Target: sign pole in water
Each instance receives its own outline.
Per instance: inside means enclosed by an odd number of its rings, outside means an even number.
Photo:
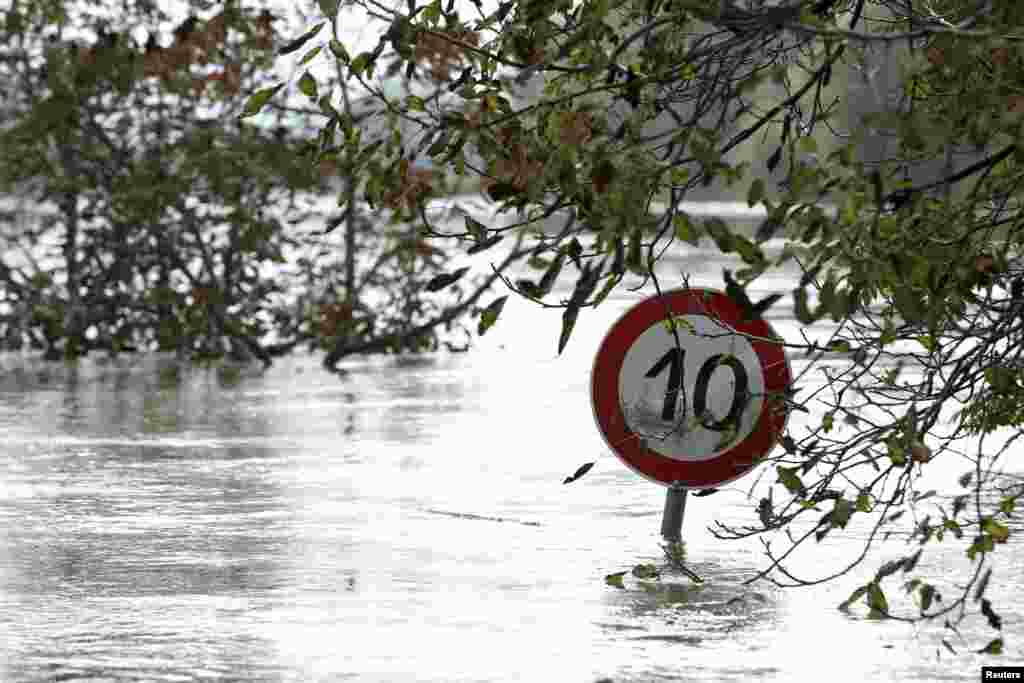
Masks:
[[[681,486],[675,484],[668,486],[663,514],[661,533],[666,542],[673,543],[682,542],[681,529],[684,516],[688,490]]]
[[[596,424],[609,447],[628,467],[649,480],[669,487],[662,529],[664,537],[679,537],[687,490],[717,487],[747,474],[782,439],[788,415],[784,397],[792,378],[785,350],[771,326],[760,317],[749,321],[740,305],[722,292],[704,289],[678,289],[646,299],[626,311],[607,333],[597,352],[591,375],[591,401]]]

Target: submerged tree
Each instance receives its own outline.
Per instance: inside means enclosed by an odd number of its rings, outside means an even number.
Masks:
[[[53,357],[75,357],[96,348],[112,352],[159,349],[195,358],[257,358],[264,362],[301,344],[368,351],[435,348],[469,305],[421,290],[448,262],[447,253],[421,244],[414,228],[395,224],[383,231],[374,229],[373,212],[353,204],[344,211],[318,203],[337,178],[359,170],[316,157],[318,147],[282,125],[256,126],[238,118],[250,94],[268,81],[261,74],[273,65],[279,41],[270,12],[240,9],[231,1],[208,16],[191,15],[170,31],[164,11],[143,2],[110,24],[90,24],[72,3],[16,3],[4,16],[2,78],[14,96],[4,102],[10,111],[0,132],[0,187],[17,200],[4,237],[7,255],[0,272],[3,297],[0,337],[10,349],[26,342]],[[313,97],[314,108],[280,104],[277,111],[296,114],[310,127],[334,108],[329,99]],[[296,262],[304,251],[337,253],[336,260],[318,259],[312,269]],[[344,222],[345,240],[332,243],[327,233]],[[147,35],[111,32],[117,27],[149,27]],[[348,133],[358,136],[366,124],[354,117]],[[309,96],[305,81],[298,89]]]
[[[878,616],[911,620],[961,617],[972,603],[997,631],[1002,622],[985,594],[998,546],[1010,538],[1010,520],[1024,488],[1002,465],[1024,422],[1024,372],[1020,309],[1024,274],[1014,259],[1024,239],[1017,211],[1020,179],[1022,10],[1015,1],[806,0],[771,5],[704,0],[543,2],[509,0],[464,16],[452,4],[407,2],[389,8],[366,2],[367,11],[382,21],[377,47],[351,55],[336,32],[341,16],[333,2],[320,2],[333,33],[320,41],[317,26],[293,43],[317,53],[326,43],[340,68],[340,81],[375,91],[369,82],[376,70],[401,71],[434,87],[430,94],[382,103],[418,126],[391,146],[367,145],[349,134],[338,146],[321,145],[320,155],[359,159],[367,175],[360,192],[373,205],[397,194],[419,208],[419,183],[408,171],[409,155],[421,154],[458,174],[475,174],[499,208],[523,210],[530,220],[510,226],[483,226],[468,219],[463,233],[445,231],[419,212],[425,235],[464,239],[471,251],[513,232],[530,236],[529,255],[551,263],[539,281],[507,282],[514,291],[537,302],[547,297],[567,260],[578,265],[573,296],[552,305],[564,308],[558,351],[565,349],[577,317],[633,274],[661,293],[654,265],[672,244],[706,239],[744,260],[744,269],[725,276],[727,293],[757,316],[746,291],[764,272],[793,260],[804,274],[791,296],[797,317],[804,325],[831,320],[828,339],[787,344],[811,359],[784,401],[808,413],[815,424],[804,434],[784,434],[773,457],[777,492],[756,503],[758,525],[716,529],[725,538],[788,532],[781,551],[765,541],[769,565],[758,577],[786,585],[804,585],[835,577],[797,577],[786,564],[795,548],[862,522],[870,526],[865,548],[841,574],[860,563],[881,538],[927,505],[936,513],[917,517],[908,534],[922,548],[882,567],[844,606],[862,598]],[[823,99],[834,73],[845,68],[871,73],[879,46],[896,45],[901,74],[901,101],[843,131],[835,127],[835,103]],[[679,208],[688,191],[717,185],[745,187],[749,205],[764,204],[768,215],[754,236],[739,234],[718,218],[699,222]],[[951,600],[918,574],[929,561],[924,547],[949,535],[963,540],[972,578]],[[928,462],[964,458],[972,469],[958,480],[964,492],[944,502],[914,488]],[[778,190],[760,178],[748,181],[749,164],[732,162],[732,151],[759,144],[765,168],[778,175]],[[897,571],[909,575],[905,587],[918,604],[913,614],[890,607],[882,582]],[[543,98],[518,105],[510,90],[538,75],[545,79]],[[895,153],[875,162],[863,158],[864,143],[894,136]],[[834,150],[807,164],[823,127],[835,132]],[[552,215],[567,219],[555,235],[529,228]],[[943,170],[937,179],[914,183],[919,168],[938,162]],[[971,145],[979,159],[958,168],[954,161],[961,145]],[[331,113],[322,135],[349,127],[345,114]],[[761,85],[770,79],[783,94],[767,106]],[[781,254],[770,257],[763,242],[783,238]],[[273,95],[268,90],[249,101],[254,110]],[[1000,653],[1003,641],[995,637],[983,651]],[[838,207],[833,219],[820,204],[824,198]],[[480,314],[492,325],[500,307]],[[655,199],[668,199],[664,212],[653,209]]]

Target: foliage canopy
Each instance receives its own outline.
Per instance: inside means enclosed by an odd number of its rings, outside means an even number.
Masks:
[[[274,103],[269,125],[252,125],[238,115],[263,107],[281,87],[268,84],[264,72],[274,64],[280,41],[271,12],[238,8],[234,3],[192,14],[176,26],[162,9],[148,3],[127,3],[115,22],[97,20],[70,2],[17,2],[5,13],[0,42],[0,79],[5,85],[5,122],[0,131],[0,190],[8,196],[0,271],[0,342],[5,349],[40,348],[51,358],[75,358],[96,349],[110,353],[154,349],[198,359],[270,360],[302,343],[324,350],[335,360],[351,352],[425,350],[446,343],[479,296],[480,278],[467,278],[434,295],[423,288],[444,270],[450,255],[420,239],[413,227],[394,221],[380,230],[365,207],[351,201],[345,210],[323,202],[329,190],[353,186],[344,180],[368,160],[317,159],[317,147],[283,125],[283,114],[298,116],[310,130],[321,109]],[[348,134],[356,141],[373,111],[354,101]],[[299,89],[317,101],[306,80]]]
[[[360,190],[367,203],[392,207],[433,238],[459,238],[472,250],[510,232],[529,236],[531,258],[549,264],[539,280],[504,281],[513,292],[564,311],[557,351],[565,349],[577,318],[633,276],[661,293],[655,263],[674,244],[706,240],[742,259],[745,268],[725,276],[727,293],[752,308],[747,288],[782,263],[796,262],[804,276],[788,297],[801,324],[829,326],[828,339],[786,343],[809,358],[786,400],[811,416],[805,434],[785,434],[768,470],[778,474],[774,492],[754,506],[760,524],[714,529],[723,538],[764,535],[768,566],[757,576],[783,585],[803,585],[833,578],[852,569],[912,511],[907,537],[920,548],[884,565],[841,606],[863,600],[876,616],[909,620],[961,617],[973,603],[997,632],[1002,623],[985,594],[998,546],[1013,538],[1012,519],[1023,485],[1004,465],[1023,424],[1024,270],[1017,259],[1023,235],[1018,214],[1024,91],[1024,6],[1015,1],[804,0],[768,5],[710,0],[585,0],[578,2],[511,0],[467,10],[438,0],[385,5],[356,1],[380,25],[376,47],[350,51],[338,33],[343,12],[327,2],[328,36],[311,29],[287,48],[333,58],[342,82],[374,94],[410,126],[391,144],[336,139],[350,122],[330,111],[320,137],[320,155],[365,158]],[[452,234],[431,223],[421,209],[431,189],[409,170],[411,161],[424,157],[460,176],[477,175],[488,198],[504,210],[520,210],[527,220],[499,227],[467,220],[464,232]],[[839,73],[878,73],[881,50],[899,65],[899,101],[842,129],[832,82]],[[862,522],[869,527],[863,552],[837,575],[797,577],[786,566],[793,549]],[[768,216],[754,235],[743,234],[719,219],[700,222],[680,209],[680,201],[703,188],[744,191],[751,206],[763,204]],[[919,572],[927,563],[926,546],[950,536],[962,541],[973,579],[950,600]],[[914,486],[931,461],[959,459],[971,468],[958,481],[961,492],[943,499]],[[421,90],[403,99],[386,98],[373,81],[380,75],[402,75]],[[910,612],[890,606],[883,581],[899,572],[917,606]],[[572,295],[558,303],[544,302],[559,277],[569,277],[576,264]],[[322,95],[336,85],[304,72],[298,87]],[[882,159],[866,159],[865,144],[892,138],[895,148]],[[543,79],[543,95],[523,104],[516,87]],[[940,163],[940,177],[920,182],[921,169]],[[559,230],[539,228],[550,216],[565,220]],[[998,654],[1004,641],[996,636],[982,651]],[[734,158],[746,146],[757,165]],[[976,156],[970,164],[955,163],[965,149]],[[494,325],[500,305],[486,313],[486,326]],[[774,545],[779,529],[788,532],[781,551]],[[768,240],[783,240],[778,254],[768,249]],[[831,217],[821,201],[837,207]]]

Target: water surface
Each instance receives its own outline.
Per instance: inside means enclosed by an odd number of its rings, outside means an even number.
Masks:
[[[606,585],[604,575],[662,559],[658,543],[664,489],[635,476],[610,453],[594,426],[588,395],[589,369],[600,338],[626,307],[648,292],[621,295],[582,315],[564,356],[555,356],[561,314],[511,298],[498,324],[468,354],[352,360],[341,377],[323,372],[316,357],[298,355],[260,373],[179,368],[171,358],[87,360],[72,368],[12,356],[0,358],[0,631],[0,680],[7,681],[529,681],[806,681],[975,680],[983,663],[1024,663],[1019,637],[1024,603],[1012,588],[1024,582],[1021,547],[1013,540],[997,554],[993,602],[1001,608],[1008,653],[1000,659],[976,655],[948,632],[842,614],[834,606],[876,569],[878,561],[834,583],[785,592],[765,583],[743,584],[766,564],[759,541],[723,543],[706,531],[714,520],[754,524],[754,505],[771,475],[747,498],[757,472],[706,498],[691,498],[684,527],[692,567],[707,580],[701,588],[671,573],[650,584],[628,577],[622,589]],[[807,550],[796,565],[810,578],[857,555],[866,528],[852,527]],[[666,278],[684,268],[698,285],[719,286],[722,262],[709,253],[685,253],[665,266]],[[947,543],[934,551],[933,573],[955,581],[963,545]],[[975,649],[992,636],[979,616],[966,622],[962,634]],[[771,319],[783,336],[799,340],[799,330],[782,305]],[[963,464],[934,462],[937,482],[951,487]],[[597,461],[594,470],[571,486],[561,481],[586,461]],[[894,540],[877,558],[894,559],[914,550]],[[892,604],[907,609],[896,578],[889,589]],[[765,290],[792,284],[782,275],[765,282]],[[939,646],[948,637],[960,657]]]

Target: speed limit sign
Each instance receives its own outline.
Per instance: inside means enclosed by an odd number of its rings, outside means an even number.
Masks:
[[[744,320],[740,305],[723,293],[704,289],[679,289],[646,299],[630,309],[612,326],[599,347],[591,374],[591,399],[595,419],[605,441],[626,465],[651,481],[688,488],[706,488],[729,482],[749,472],[781,439],[788,415],[783,398],[792,378],[786,353],[770,325],[762,319]]]

